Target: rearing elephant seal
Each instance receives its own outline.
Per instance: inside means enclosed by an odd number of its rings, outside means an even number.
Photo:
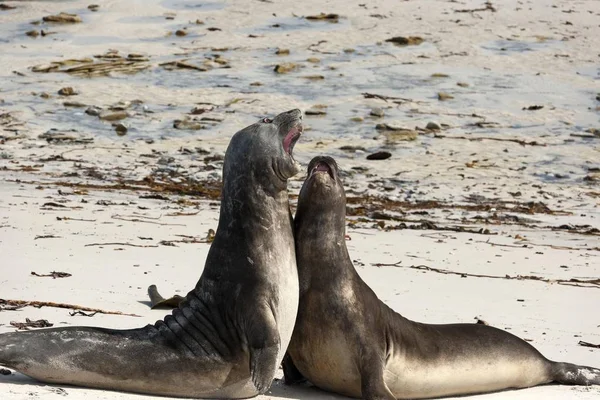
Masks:
[[[409,321],[382,303],[354,269],[345,244],[345,194],[335,161],[329,157],[316,157],[309,164],[307,178],[301,190],[294,226],[296,249],[300,286],[300,306],[295,328],[284,363],[285,382],[291,383],[304,377],[320,388],[348,396],[368,399],[425,398],[495,391],[510,388],[522,388],[556,381],[565,384],[585,385],[600,384],[600,369],[549,361],[528,343],[507,332],[486,325],[472,324],[432,325]]]
[[[279,115],[272,120],[264,119],[238,132],[232,138],[224,159],[222,200],[219,223],[214,241],[209,251],[204,270],[195,288],[172,313],[153,325],[131,330],[116,330],[87,327],[73,327],[0,334],[0,365],[10,367],[41,381],[160,395],[203,398],[248,398],[264,392],[269,388],[290,340],[297,312],[298,298],[298,281],[286,180],[300,171],[292,155],[292,150],[302,131],[300,110],[293,110]]]

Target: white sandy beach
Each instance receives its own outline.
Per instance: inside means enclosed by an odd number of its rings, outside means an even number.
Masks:
[[[156,283],[164,296],[187,293],[200,276],[209,245],[202,242],[217,223],[221,158],[232,134],[261,117],[294,108],[323,111],[325,115],[305,115],[307,130],[295,149],[295,156],[304,166],[317,153],[335,156],[342,169],[349,201],[348,248],[359,273],[385,303],[409,319],[432,323],[475,322],[475,317],[526,339],[550,359],[600,367],[600,349],[579,345],[579,341],[600,345],[600,58],[599,1],[546,2],[542,1],[493,1],[494,12],[481,1],[302,1],[99,1],[95,12],[88,9],[89,1],[0,1],[16,9],[0,10],[0,299],[63,303],[139,315],[69,315],[69,309],[29,306],[12,311],[0,309],[0,333],[17,330],[9,323],[44,319],[57,326],[90,325],[124,329],[141,326],[162,318],[167,310],[150,310],[146,289]],[[42,384],[20,374],[0,375],[0,399],[144,399],[150,396]],[[112,49],[123,55],[141,52],[145,69],[134,74],[85,77],[63,72],[34,72],[31,67],[105,54]],[[480,400],[597,399],[600,388],[547,386],[467,397]],[[278,379],[264,399],[281,398],[308,399],[343,398],[308,386],[287,387]],[[127,134],[118,137],[111,123],[85,113],[92,106],[105,113],[125,111]],[[29,23],[60,12],[77,13],[83,22],[72,24]],[[401,47],[384,41],[397,36],[420,36],[422,44]],[[405,127],[417,140],[397,140],[405,131],[376,131],[377,123]],[[161,64],[182,60],[208,70],[166,69]],[[303,16],[337,12],[339,22],[309,21]],[[304,178],[299,175],[289,183],[292,205]],[[275,74],[275,65],[292,62],[297,69],[285,74]],[[203,129],[174,129],[174,120],[185,120]],[[384,160],[366,160],[367,154],[386,150],[391,156]],[[80,94],[62,97],[57,90],[71,86]],[[50,129],[64,133],[63,139],[45,140]],[[67,278],[38,277],[53,271],[69,273]],[[24,34],[31,30],[55,33],[33,38]],[[441,126],[440,132],[424,129],[431,121]],[[384,117],[370,116],[372,108],[382,108]],[[289,49],[289,55],[275,55],[276,48]],[[454,97],[438,101],[440,91]],[[195,106],[207,111],[189,114]]]

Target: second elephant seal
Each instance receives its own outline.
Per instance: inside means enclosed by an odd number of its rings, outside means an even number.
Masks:
[[[309,163],[308,176],[300,192],[294,228],[300,287],[300,302],[297,321],[284,364],[285,383],[297,381],[304,377],[319,388],[353,397],[369,399],[409,399],[471,394],[513,388],[522,388],[553,382],[576,385],[600,385],[600,369],[550,361],[528,343],[505,331],[485,325],[473,324],[432,325],[410,321],[386,306],[360,277],[353,266],[345,244],[346,204],[344,190],[335,161],[329,157],[316,157]]]

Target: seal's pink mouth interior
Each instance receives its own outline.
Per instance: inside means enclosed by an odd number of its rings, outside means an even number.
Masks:
[[[283,140],[283,146],[285,151],[291,156],[293,151],[294,146],[300,137],[303,131],[302,125],[297,125],[290,130]]]
[[[313,168],[311,171],[311,176],[317,173],[327,173],[331,176],[332,180],[334,178],[333,173],[333,172],[327,163],[323,162],[318,162]]]

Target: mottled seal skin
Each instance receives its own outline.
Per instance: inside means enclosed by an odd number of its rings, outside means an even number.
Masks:
[[[528,343],[507,332],[486,325],[470,324],[431,325],[410,321],[386,306],[359,276],[352,263],[345,244],[345,223],[346,199],[335,161],[328,157],[316,157],[309,165],[307,178],[300,192],[294,228],[300,287],[300,300],[298,316],[284,365],[286,383],[293,383],[304,377],[319,388],[349,396],[368,399],[392,399],[423,398],[480,393],[512,388],[523,388],[555,381],[564,384],[585,385],[600,384],[600,369],[549,361]]]
[[[292,149],[302,130],[300,110],[293,110],[276,116],[272,121],[266,118],[236,133],[232,138],[224,159],[222,202],[217,232],[207,257],[205,268],[196,286],[173,312],[153,325],[131,330],[116,330],[88,327],[73,327],[0,334],[0,365],[15,369],[40,381],[159,395],[202,398],[248,398],[264,392],[269,388],[290,340],[297,312],[299,290],[292,229],[286,180],[301,170],[292,156]]]

